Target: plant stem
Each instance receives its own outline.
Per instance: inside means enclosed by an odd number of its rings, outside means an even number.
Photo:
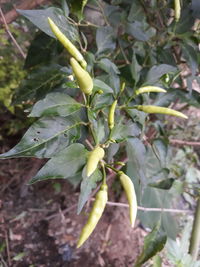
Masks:
[[[119,170],[113,167],[108,164],[105,164],[106,167],[111,169],[116,173],[120,172],[119,171]]]
[[[200,244],[200,196],[198,199],[195,213],[194,218],[193,224],[191,237],[190,242],[189,252],[191,255],[193,259],[193,260],[197,260],[198,256],[198,252]]]
[[[103,172],[103,184],[106,185],[106,175],[105,166],[103,162],[101,162],[101,164]]]

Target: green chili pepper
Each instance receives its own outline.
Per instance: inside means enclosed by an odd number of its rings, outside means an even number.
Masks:
[[[174,6],[175,18],[176,22],[178,22],[180,18],[181,14],[181,9],[180,0],[174,0]]]
[[[96,169],[100,160],[103,159],[103,158],[105,154],[104,149],[99,146],[97,146],[94,150],[90,152],[87,163],[86,168],[86,173],[87,177],[91,176],[92,174]]]
[[[117,100],[115,100],[112,104],[109,111],[108,120],[108,124],[111,131],[114,126],[114,115],[117,103]]]
[[[82,55],[79,51],[72,43],[60,30],[52,20],[48,16],[48,22],[50,26],[52,31],[57,38],[63,45],[67,50],[80,64],[85,70],[87,66],[87,64]]]
[[[167,91],[159,87],[153,86],[145,86],[143,87],[142,87],[136,90],[135,93],[137,95],[144,93],[153,92],[164,92],[164,93]]]
[[[133,106],[137,109],[146,113],[153,113],[164,114],[174,116],[180,117],[185,119],[189,118],[187,116],[182,113],[172,109],[158,106],[148,105],[136,105],[138,106]]]
[[[94,203],[91,211],[87,222],[83,228],[80,235],[77,245],[77,248],[79,248],[89,237],[92,233],[101,217],[105,208],[108,198],[107,189],[108,189],[106,184],[103,184],[100,189],[96,195],[95,201]]]
[[[137,213],[137,201],[134,186],[130,178],[125,174],[122,171],[118,172],[118,173],[120,180],[121,183],[125,191],[127,199],[128,199],[129,207],[129,211],[131,226],[134,227],[136,217]]]
[[[77,59],[71,58],[70,59],[70,63],[72,67],[72,69],[77,80],[79,86],[82,92],[88,95],[90,95],[92,94],[93,86],[93,81],[91,77],[87,71],[82,68],[76,60]]]

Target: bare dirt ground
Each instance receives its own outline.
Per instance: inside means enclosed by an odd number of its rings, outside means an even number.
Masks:
[[[27,185],[28,180],[32,177],[43,164],[44,160],[32,159],[20,159],[0,160],[0,210],[0,262],[3,267],[53,267],[106,266],[119,267],[132,266],[142,246],[145,233],[141,228],[137,227],[133,229],[130,226],[128,214],[128,210],[120,207],[114,207],[108,206],[95,231],[82,248],[76,250],[76,243],[81,230],[86,220],[91,204],[89,203],[80,216],[76,214],[79,188],[75,189],[65,180],[47,181],[37,183],[33,185]],[[120,201],[126,202],[125,196],[121,196]],[[2,146],[1,153],[9,148]]]

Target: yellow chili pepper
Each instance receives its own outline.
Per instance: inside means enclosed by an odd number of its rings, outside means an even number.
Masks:
[[[128,199],[129,207],[129,211],[131,226],[134,227],[136,217],[137,213],[137,201],[134,187],[133,183],[129,177],[121,171],[119,172],[118,172],[120,180],[121,183],[125,191],[127,199]]]
[[[77,59],[71,58],[70,59],[70,63],[72,67],[72,69],[77,80],[79,86],[82,92],[88,95],[90,95],[92,94],[93,86],[93,81],[91,77],[87,71],[82,68],[76,60]]]
[[[115,100],[112,104],[109,111],[108,120],[108,124],[111,131],[114,126],[114,115],[117,103],[117,100]]]
[[[180,112],[172,109],[158,106],[148,105],[138,105],[136,106],[135,107],[135,108],[146,113],[153,113],[164,114],[174,116],[180,117],[185,119],[189,118],[187,116]]]
[[[106,184],[103,184],[100,189],[96,195],[95,201],[91,211],[87,222],[83,228],[80,235],[77,245],[77,248],[79,248],[89,237],[92,233],[101,217],[105,208],[106,204],[108,199],[107,186]]]
[[[48,16],[48,22],[50,26],[52,31],[57,38],[63,45],[67,50],[80,64],[84,69],[86,68],[87,64],[82,55],[79,51],[73,44],[60,30],[52,20]]]
[[[175,18],[176,22],[178,22],[180,18],[181,14],[181,9],[180,0],[174,0],[174,6]]]
[[[104,149],[99,146],[97,146],[94,150],[90,152],[87,162],[86,169],[86,173],[87,177],[91,176],[92,174],[96,169],[100,160],[103,159],[103,158],[105,154]]]
[[[136,90],[135,93],[137,95],[144,93],[153,92],[161,92],[165,93],[167,91],[159,87],[153,86],[145,86],[143,87],[142,87]]]

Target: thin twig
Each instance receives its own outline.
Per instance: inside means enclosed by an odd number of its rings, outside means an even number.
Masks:
[[[182,145],[195,146],[200,146],[200,141],[190,141],[182,140],[174,139],[170,139],[169,142],[173,145],[184,146]]]
[[[96,0],[96,2],[101,11],[103,17],[107,26],[110,26],[109,21],[108,21],[106,16],[104,12],[104,10],[100,2],[101,1]]]
[[[7,231],[6,229],[4,230],[5,236],[6,248],[8,260],[8,265],[11,266],[11,261],[10,252],[9,243]]]
[[[19,44],[18,44],[16,40],[10,31],[7,23],[2,10],[0,6],[0,12],[5,28],[6,31],[12,40],[15,46],[16,46],[20,53],[23,58],[25,59],[26,57],[25,53],[23,52]]]
[[[191,213],[192,215],[192,211],[188,210],[175,209],[163,208],[148,208],[140,206],[138,206],[138,210],[145,211],[149,211],[164,212],[179,213]],[[129,205],[124,203],[112,202],[108,201],[107,204],[107,205],[112,206],[117,206],[122,207],[129,208]]]
[[[93,146],[87,138],[85,141],[85,142],[92,151],[94,148]]]
[[[3,263],[3,267],[8,267],[7,263],[5,262],[2,255],[1,254],[0,252],[0,263]]]
[[[72,210],[77,207],[78,204],[77,203],[73,205],[68,208],[65,209],[61,212],[64,214]],[[58,216],[60,216],[60,211],[59,213],[53,214],[46,217],[45,218],[46,220],[50,220]]]

